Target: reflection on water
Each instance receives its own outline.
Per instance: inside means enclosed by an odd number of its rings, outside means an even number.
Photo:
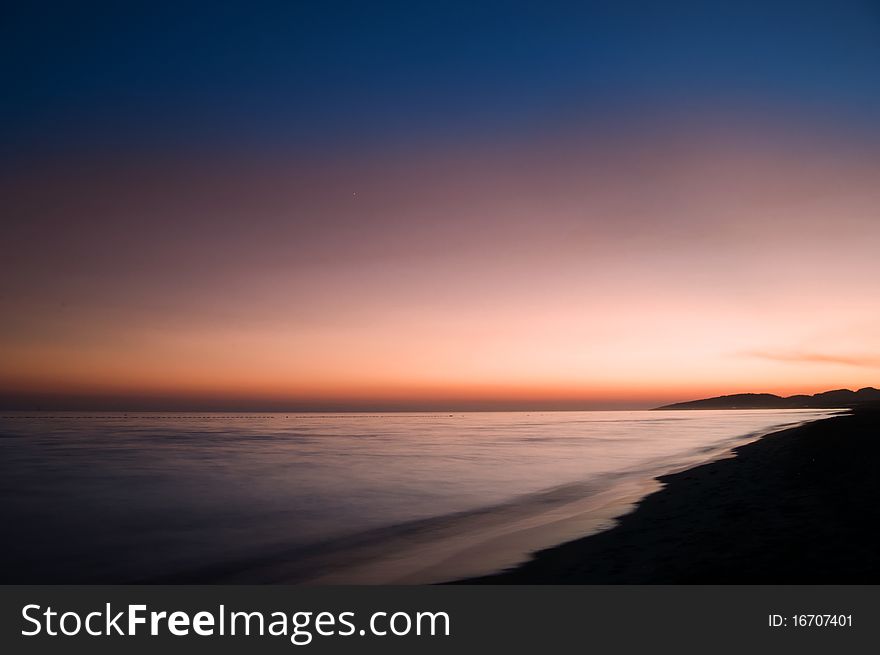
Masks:
[[[412,544],[432,547],[432,564],[443,560],[446,547],[472,553],[473,562],[482,562],[487,549],[505,550],[502,525],[515,521],[540,546],[541,533],[553,534],[550,520],[536,521],[535,516],[571,515],[575,503],[586,525],[609,516],[590,516],[584,509],[614,506],[613,502],[597,503],[618,486],[632,490],[657,472],[693,462],[773,428],[828,415],[828,410],[759,411],[589,412],[342,415],[53,414],[5,414],[0,420],[0,518],[6,534],[1,547],[3,581],[86,582],[178,579],[254,581],[303,579],[302,561],[314,578],[342,582],[351,563],[400,553],[398,565],[413,557]],[[357,582],[423,578],[377,573],[351,576]],[[475,545],[483,531],[482,551]]]

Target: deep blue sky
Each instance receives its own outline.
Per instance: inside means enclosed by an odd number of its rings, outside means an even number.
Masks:
[[[4,90],[0,100],[0,206],[4,219],[0,265],[0,406],[148,407],[267,407],[571,407],[648,405],[736,391],[813,392],[833,387],[876,385],[880,313],[867,299],[876,295],[880,156],[880,3],[841,0],[784,2],[466,2],[212,2],[25,2],[0,16]]]
[[[4,10],[0,39],[5,69],[2,107],[3,141],[20,149],[149,143],[223,142],[331,147],[393,139],[470,138],[477,134],[508,134],[621,113],[645,118],[659,112],[737,107],[871,126],[880,107],[880,4],[871,1],[723,2],[410,2],[321,2],[25,3]]]

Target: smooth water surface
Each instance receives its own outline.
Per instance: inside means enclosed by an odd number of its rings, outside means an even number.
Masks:
[[[101,414],[5,414],[0,420],[0,518],[5,529],[2,550],[4,581],[121,582],[172,579],[199,571],[199,581],[221,580],[232,566],[245,581],[249,565],[337,544],[338,562],[345,560],[345,544],[363,534],[381,540],[414,521],[449,516],[522,501],[566,484],[594,482],[593,490],[612,485],[618,474],[655,471],[659,465],[671,468],[774,429],[828,415],[828,410],[672,411],[341,415]],[[479,530],[479,523],[469,522],[467,530]]]

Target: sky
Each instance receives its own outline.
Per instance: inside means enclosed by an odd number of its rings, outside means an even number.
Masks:
[[[875,2],[804,2],[677,3],[299,2],[51,3],[5,9],[0,35],[5,86],[0,105],[0,197],[3,233],[0,280],[0,407],[18,409],[418,410],[631,408],[739,391],[809,393],[840,387],[880,386],[880,75],[880,9]]]

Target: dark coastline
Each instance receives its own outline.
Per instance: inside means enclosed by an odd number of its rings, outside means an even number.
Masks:
[[[736,457],[720,460],[660,478],[665,487],[642,500],[634,511],[620,518],[615,528],[538,552],[528,562],[512,570],[463,582],[470,584],[859,584],[880,582],[880,408],[867,408],[775,433],[736,449]]]

